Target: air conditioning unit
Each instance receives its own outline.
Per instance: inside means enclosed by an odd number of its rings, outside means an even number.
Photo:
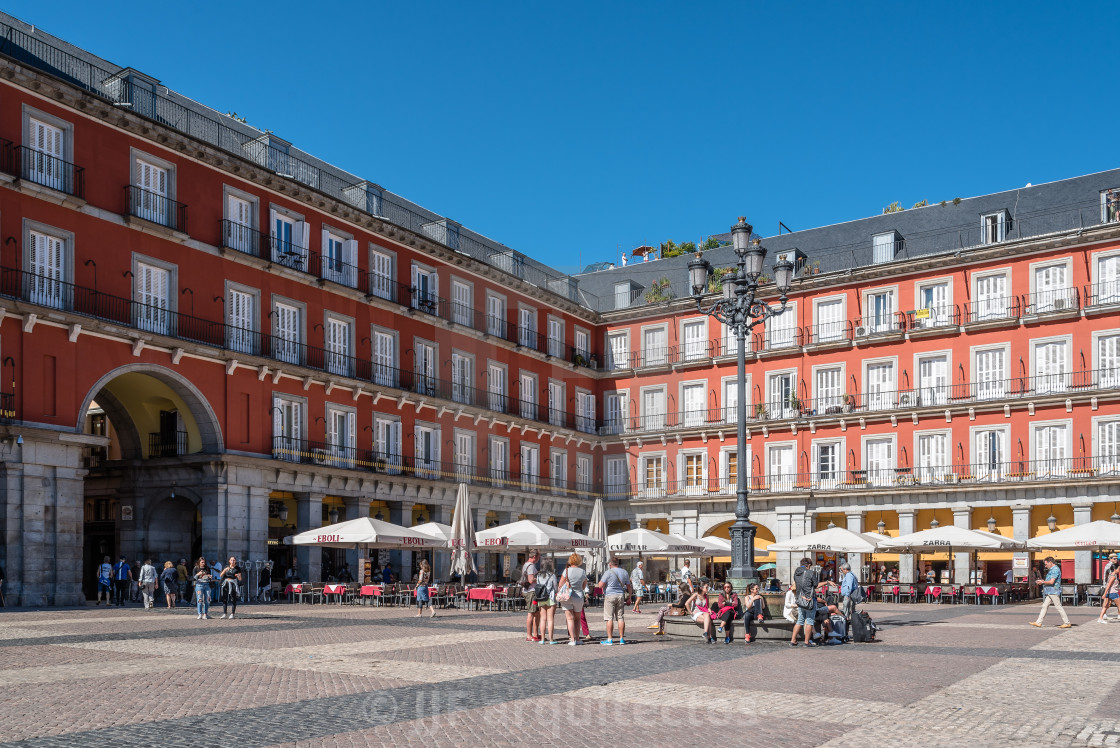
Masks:
[[[861,326],[856,328],[855,333],[856,337],[862,337],[867,335],[868,331],[866,327]]]
[[[898,407],[903,408],[907,408],[911,407],[912,401],[912,397],[909,393],[899,395]]]
[[[1053,300],[1052,305],[1052,310],[1064,310],[1067,306],[1067,300],[1063,298],[1058,298]]]

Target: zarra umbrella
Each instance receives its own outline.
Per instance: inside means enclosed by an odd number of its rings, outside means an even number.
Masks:
[[[877,541],[865,535],[840,527],[829,527],[829,528],[788,540],[770,544],[767,550],[785,552],[816,552],[852,554],[857,553],[872,553],[876,549]]]

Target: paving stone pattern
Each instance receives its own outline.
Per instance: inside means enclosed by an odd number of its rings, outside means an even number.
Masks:
[[[707,645],[651,636],[652,615],[628,615],[628,645],[548,646],[525,642],[523,614],[447,610],[433,620],[414,618],[411,610],[355,606],[274,604],[244,606],[235,620],[198,621],[190,609],[93,608],[49,611],[0,611],[0,746],[288,746],[292,748],[378,746],[666,746],[719,742],[714,736],[734,730],[733,746],[1120,746],[1120,624],[1095,625],[1096,609],[1071,609],[1074,629],[1032,628],[1037,606],[866,605],[883,628],[879,643],[810,649],[774,642]],[[596,636],[605,630],[593,611],[589,621]]]

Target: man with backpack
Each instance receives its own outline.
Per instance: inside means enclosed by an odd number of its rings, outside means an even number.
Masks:
[[[796,594],[797,615],[790,643],[791,648],[798,646],[798,635],[803,629],[805,646],[817,646],[812,640],[816,616],[817,601],[816,596],[817,588],[820,584],[818,567],[812,567],[812,559],[804,558],[794,574],[794,587]]]
[[[864,602],[864,594],[858,580],[852,571],[849,563],[845,561],[840,564],[841,579],[840,594],[841,592],[840,612],[846,620],[850,620],[854,612],[854,605]]]

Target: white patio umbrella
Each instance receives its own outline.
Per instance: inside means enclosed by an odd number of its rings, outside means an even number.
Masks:
[[[644,528],[636,528],[612,535],[607,538],[608,547],[612,555],[627,556],[655,555],[668,556],[697,556],[703,553],[704,547],[694,539],[689,539],[678,536],[664,534]]]
[[[590,579],[598,579],[607,569],[607,555],[606,544],[608,532],[603,499],[597,498],[594,504],[592,513],[588,528],[588,536],[596,540],[603,541],[603,547],[587,549],[582,554],[585,560],[585,569]]]
[[[467,575],[476,570],[472,553],[475,545],[475,534],[474,525],[470,511],[468,491],[465,483],[460,483],[453,515],[452,526],[452,535],[449,542],[452,551],[450,569],[450,574],[459,574],[462,580],[466,580]]]
[[[406,548],[435,548],[443,546],[443,541],[428,535],[398,525],[368,517],[364,517],[306,531],[284,539],[286,544],[349,549],[362,547],[367,548],[395,549]]]
[[[450,547],[450,542],[453,530],[450,525],[434,522],[430,522],[414,526],[411,530],[430,536],[439,540],[443,541],[445,547]]]
[[[1027,540],[1026,545],[1031,549],[1062,550],[1095,550],[1120,548],[1120,525],[1104,520],[1098,520]]]
[[[698,542],[703,546],[704,550],[701,555],[704,556],[718,556],[729,555],[731,551],[731,544],[730,540],[716,536],[706,536],[698,539]]]
[[[605,548],[606,543],[576,532],[527,519],[480,531],[475,534],[475,541],[478,549],[500,552],[524,551],[535,548],[544,551],[567,550],[589,548]]]
[[[1019,550],[1026,547],[1026,542],[1017,540],[984,530],[977,529],[972,531],[982,535],[991,537],[1001,542],[1001,550]]]
[[[770,544],[767,550],[783,552],[804,552],[817,551],[848,554],[874,552],[879,542],[863,534],[839,527],[829,527],[829,528],[788,540]]]
[[[956,549],[1000,550],[1006,547],[1007,538],[986,532],[976,531],[951,525],[946,525],[903,535],[878,542],[877,546],[879,550],[909,552],[950,551]]]

